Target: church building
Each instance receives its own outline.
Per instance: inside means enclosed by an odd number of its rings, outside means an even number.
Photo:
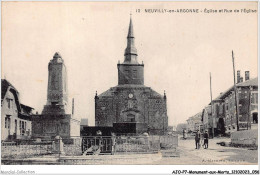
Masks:
[[[132,19],[130,18],[129,30],[127,37],[127,46],[124,55],[124,60],[123,64],[117,63],[118,75],[118,85],[107,90],[99,95],[96,93],[95,100],[95,125],[102,127],[113,127],[116,132],[120,133],[131,132],[136,134],[146,132],[150,134],[157,134],[161,135],[166,134],[168,126],[167,105],[166,94],[162,95],[158,93],[151,88],[144,85],[144,63],[140,64],[138,61],[138,55],[137,50],[135,47],[135,40]]]

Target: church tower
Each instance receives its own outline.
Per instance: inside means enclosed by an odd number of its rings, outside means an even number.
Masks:
[[[47,104],[45,105],[42,113],[45,114],[66,114],[67,110],[67,105],[68,99],[67,94],[68,96],[67,89],[67,74],[66,67],[64,63],[64,61],[58,52],[57,51],[54,55],[52,60],[50,60],[48,67],[48,73],[49,71],[48,79],[47,100]]]
[[[135,39],[132,20],[131,17],[127,37],[127,46],[124,53],[124,63],[117,63],[118,75],[118,85],[117,85],[98,95],[96,92],[95,99],[95,125],[102,127],[113,127],[115,133],[126,134],[130,133],[133,134],[140,134],[146,132],[153,134],[162,135],[166,133],[168,127],[168,123],[166,94],[162,95],[158,93],[151,88],[144,85],[144,63],[140,64],[138,61],[138,54],[135,45]]]
[[[144,64],[139,64],[137,58],[138,57],[137,50],[135,47],[135,40],[134,33],[133,29],[132,18],[130,18],[130,22],[129,27],[127,38],[127,46],[125,50],[124,57],[124,61],[121,65],[120,62],[117,66],[118,70],[118,85],[130,84],[143,85],[144,85]]]

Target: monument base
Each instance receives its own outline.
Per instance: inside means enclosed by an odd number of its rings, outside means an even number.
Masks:
[[[32,115],[32,137],[37,138],[41,138],[42,140],[53,139],[58,135],[62,137],[63,138],[69,138],[72,136],[80,136],[80,121],[73,119],[71,114],[61,114],[59,115],[44,114],[40,115]]]

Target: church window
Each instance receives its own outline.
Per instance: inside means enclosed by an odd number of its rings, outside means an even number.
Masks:
[[[129,109],[133,108],[133,102],[134,101],[130,100],[128,102],[128,107]]]
[[[133,70],[133,78],[137,78],[137,70]]]

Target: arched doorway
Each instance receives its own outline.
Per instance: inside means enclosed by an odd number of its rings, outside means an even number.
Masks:
[[[258,123],[258,114],[259,113],[255,112],[251,115],[253,115],[253,123]]]
[[[218,125],[218,129],[219,133],[218,134],[224,135],[225,133],[225,128],[224,119],[223,118],[219,118]]]

